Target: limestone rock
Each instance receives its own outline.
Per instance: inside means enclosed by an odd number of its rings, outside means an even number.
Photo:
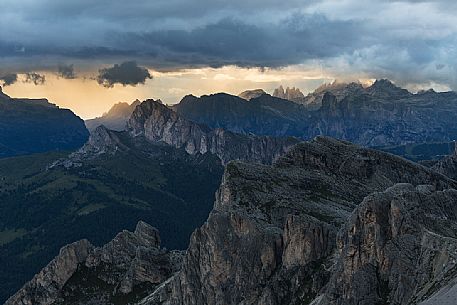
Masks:
[[[339,250],[338,266],[324,297],[319,304],[363,305],[374,304],[414,304],[429,297],[448,281],[455,276],[457,253],[457,190],[434,191],[432,187],[415,187],[409,184],[398,184],[383,192],[375,193],[367,197],[355,211],[338,240]]]
[[[454,145],[456,146],[454,154],[450,156],[446,157],[442,160],[438,161],[432,168],[438,172],[439,172],[455,180],[457,180],[457,143]]]
[[[53,304],[59,296],[59,293],[70,278],[77,270],[79,265],[83,263],[87,258],[89,254],[95,248],[86,240],[82,240],[61,248],[58,256],[52,261],[18,292],[7,301],[4,305],[25,305],[48,304]]]
[[[381,192],[399,182],[406,182],[416,185],[431,184],[430,187],[419,187],[424,193],[456,186],[456,182],[426,168],[392,155],[358,147],[346,142],[322,137],[310,142],[298,144],[272,166],[231,162],[227,166],[214,208],[205,224],[193,233],[181,271],[160,286],[139,304],[195,305],[206,304],[307,304],[326,287],[332,274],[334,263],[336,259],[337,233],[363,198],[376,191]]]
[[[211,129],[204,125],[195,123],[184,118],[166,106],[153,100],[147,100],[136,108],[128,122],[128,130],[131,136],[135,137],[142,136],[152,142],[162,142],[177,148],[183,148],[190,154],[202,154],[209,153],[217,155],[224,164],[231,160],[243,160],[264,163],[271,163],[278,157],[283,154],[292,146],[299,141],[294,138],[277,138],[265,136],[242,135],[221,129]]]
[[[4,305],[80,304],[126,304],[137,301],[153,291],[156,286],[167,279],[180,268],[182,253],[178,251],[169,252],[160,248],[160,238],[157,230],[149,225],[140,221],[134,232],[124,231],[120,233],[110,242],[102,247],[94,247],[86,240],[79,241],[63,248],[54,260],[19,291],[7,301]]]

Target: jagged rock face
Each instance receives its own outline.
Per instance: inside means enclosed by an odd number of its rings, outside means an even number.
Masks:
[[[292,87],[293,88],[288,87],[284,90],[282,84],[279,88],[275,89],[272,95],[279,98],[288,100],[299,103],[302,103],[305,97],[303,93],[298,88]]]
[[[207,125],[213,128],[222,128],[236,133],[277,136],[288,136],[293,135],[301,138],[303,135],[300,123],[304,116],[306,116],[304,107],[293,102],[266,95],[262,95],[247,101],[239,97],[226,94],[215,94],[198,98],[194,96],[187,96],[183,98],[179,104],[173,106],[173,109],[181,116],[191,121]]]
[[[455,180],[457,180],[457,143],[454,145],[456,146],[454,154],[443,159],[436,163],[432,168],[438,172],[439,172]]]
[[[356,83],[328,89],[322,88],[310,97],[316,98],[318,102],[313,102],[313,107],[299,104],[267,95],[252,99],[248,102],[239,98],[221,94],[198,98],[186,96],[174,109],[185,118],[215,128],[223,128],[237,133],[282,136],[293,136],[308,140],[320,135],[329,136],[353,142],[364,146],[373,147],[432,142],[449,142],[456,139],[457,131],[457,94],[453,92],[439,93],[433,92],[414,94],[398,87],[386,80],[381,80],[374,83],[371,87],[365,88]],[[329,98],[332,94],[336,98]]]
[[[85,123],[86,126],[91,132],[101,125],[102,125],[111,130],[120,131],[125,130],[126,124],[131,115],[137,106],[141,103],[139,100],[136,100],[130,104],[123,102],[115,104],[108,112],[99,117],[92,119],[86,120]]]
[[[137,107],[128,122],[128,130],[133,137],[142,136],[153,142],[162,142],[177,148],[183,148],[190,154],[202,154],[209,153],[217,155],[224,164],[231,160],[243,160],[264,163],[270,163],[278,157],[286,152],[290,147],[299,141],[293,138],[275,138],[264,136],[255,136],[241,135],[220,129],[213,130],[203,125],[198,124],[183,118],[177,113],[162,104],[152,100],[147,100]]]
[[[10,232],[0,232],[0,260],[2,264],[0,279],[4,284],[0,290],[0,305],[49,262],[63,245],[86,238],[98,246],[107,243],[118,232],[126,228],[132,228],[141,219],[153,224],[161,231],[163,245],[170,249],[187,249],[190,234],[206,220],[214,202],[214,195],[220,183],[223,172],[223,168],[218,157],[212,154],[192,155],[168,145],[153,143],[140,136],[133,138],[126,132],[114,132],[101,127],[91,134],[91,139],[84,148],[48,166],[57,158],[62,158],[64,154],[41,155],[4,160],[0,161],[0,223],[13,233],[19,232],[11,242],[3,238]]]
[[[47,304],[52,304],[57,300],[59,293],[66,283],[77,270],[79,265],[85,261],[92,250],[93,252],[93,246],[86,240],[82,240],[62,248],[58,256],[18,292],[7,301],[4,305],[24,305]]]
[[[254,98],[256,98],[262,95],[267,94],[263,89],[255,89],[253,90],[247,90],[243,92],[238,95],[239,97],[248,101]]]
[[[413,95],[405,89],[403,89],[395,85],[387,79],[381,79],[375,81],[372,86],[368,87],[366,91],[371,95],[378,98],[395,98],[393,99],[406,98]]]
[[[144,222],[139,222],[134,232],[124,231],[118,234],[112,241],[100,248],[95,248],[86,240],[79,241],[63,248],[55,259],[17,293],[7,301],[4,305],[79,304],[127,304],[133,302],[150,293],[155,286],[166,279],[179,268],[180,252],[167,252],[160,248],[160,238],[157,230]]]
[[[414,304],[428,298],[447,282],[455,276],[457,270],[456,259],[457,241],[457,190],[434,191],[433,187],[423,186],[414,187],[409,184],[400,184],[385,191],[368,196],[356,210],[342,232],[339,242],[339,258],[337,270],[326,293],[318,304],[366,305],[377,304]]]
[[[353,82],[348,84],[335,81],[330,84],[324,84],[319,87],[313,92],[309,94],[299,103],[305,105],[311,109],[319,109],[322,105],[323,98],[326,93],[330,93],[335,96],[338,101],[342,100],[346,97],[361,94],[363,94],[365,90],[361,84]]]
[[[55,105],[50,103],[45,99],[21,99],[11,98],[5,94],[0,93],[0,158],[5,157],[57,150],[73,150],[79,148],[87,141],[89,133],[84,125],[83,121],[68,109],[60,109]]]
[[[265,304],[269,305],[290,304],[308,304],[327,284],[331,276],[338,231],[364,197],[375,191],[382,191],[398,182],[407,182],[417,185],[431,183],[434,189],[442,189],[457,185],[454,181],[423,167],[388,154],[365,149],[343,142],[327,138],[319,138],[309,143],[299,144],[272,166],[231,162],[227,166],[214,208],[205,224],[193,234],[181,271],[139,304]]]

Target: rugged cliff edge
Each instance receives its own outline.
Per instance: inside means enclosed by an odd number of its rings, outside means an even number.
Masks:
[[[457,182],[430,169],[395,156],[326,137],[319,137],[311,141],[298,144],[272,165],[266,165],[236,161],[228,163],[211,213],[206,223],[192,234],[189,247],[183,258],[180,270],[157,279],[151,293],[136,304],[144,305],[192,305],[215,304],[233,305],[328,304],[410,304],[421,301],[428,301],[456,279],[455,260],[457,229]],[[117,263],[107,267],[107,273],[116,270]],[[90,296],[86,301],[98,299]]]
[[[353,210],[370,193],[384,190],[400,182],[416,185],[432,185],[426,189],[439,190],[457,186],[456,182],[423,167],[388,154],[360,148],[349,143],[327,138],[318,138],[313,141],[298,145],[271,167],[233,162],[227,166],[214,208],[206,224],[193,233],[182,270],[139,304],[265,304],[269,305],[290,304],[308,304],[328,285],[337,259],[336,238],[338,231],[349,218]]]
[[[453,155],[446,157],[443,159],[437,162],[432,168],[438,172],[439,172],[455,180],[457,180],[457,142],[455,145],[455,151]]]
[[[116,304],[120,302],[124,304],[134,302],[152,291],[157,284],[162,282],[179,268],[181,252],[168,252],[160,248],[160,238],[157,230],[144,222],[139,222],[134,232],[124,231],[118,234],[112,241],[100,248],[95,248],[86,240],[82,240],[62,248],[58,256],[18,292],[7,301],[4,305],[73,304]]]
[[[161,103],[153,100],[147,100],[137,106],[127,124],[127,129],[131,136],[135,137],[143,136],[150,141],[155,142],[162,142],[177,148],[183,148],[190,154],[199,154],[211,153],[216,155],[225,163],[231,160],[241,160],[258,162],[263,163],[271,163],[278,157],[284,154],[290,147],[299,142],[297,139],[291,137],[283,138],[277,138],[266,136],[243,135],[234,133],[223,129],[211,129],[204,125],[198,124],[188,120]]]
[[[336,271],[326,292],[316,304],[366,305],[377,304],[416,304],[427,299],[457,276],[457,189],[438,191],[429,186],[413,186],[409,184],[399,184],[383,192],[375,193],[365,198],[363,202],[353,214],[338,240],[339,255]]]

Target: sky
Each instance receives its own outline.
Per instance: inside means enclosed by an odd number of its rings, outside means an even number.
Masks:
[[[268,93],[280,85],[297,87],[306,93],[320,85],[334,80],[347,81],[386,78],[413,91],[432,88],[438,91],[457,90],[457,2],[449,0],[413,0],[405,1],[383,0],[230,0],[97,0],[0,0],[0,84],[5,92],[14,97],[45,97],[62,107],[69,108],[83,118],[95,117],[108,110],[116,102],[150,98],[159,99],[169,104],[177,103],[186,94],[203,95],[222,91],[235,94],[248,89],[264,88]]]

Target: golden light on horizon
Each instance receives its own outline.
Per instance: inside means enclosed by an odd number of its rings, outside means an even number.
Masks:
[[[24,82],[21,75],[18,82],[10,86],[4,87],[4,92],[13,97],[45,98],[63,108],[68,108],[84,119],[92,118],[103,114],[117,102],[132,102],[137,99],[144,100],[149,98],[160,99],[167,104],[177,104],[186,94],[202,95],[223,92],[236,95],[243,91],[251,89],[262,89],[270,93],[280,85],[300,88],[306,94],[322,84],[334,82],[335,78],[325,74],[322,69],[310,68],[300,65],[278,69],[243,68],[234,66],[228,66],[220,68],[209,68],[187,69],[170,72],[161,72],[150,69],[153,79],[147,80],[144,85],[128,86],[116,85],[112,88],[106,88],[98,84],[94,77],[94,73],[89,72],[79,73],[78,78],[72,79],[59,78],[56,74],[47,72],[39,72],[45,75],[46,81],[42,86]]]

